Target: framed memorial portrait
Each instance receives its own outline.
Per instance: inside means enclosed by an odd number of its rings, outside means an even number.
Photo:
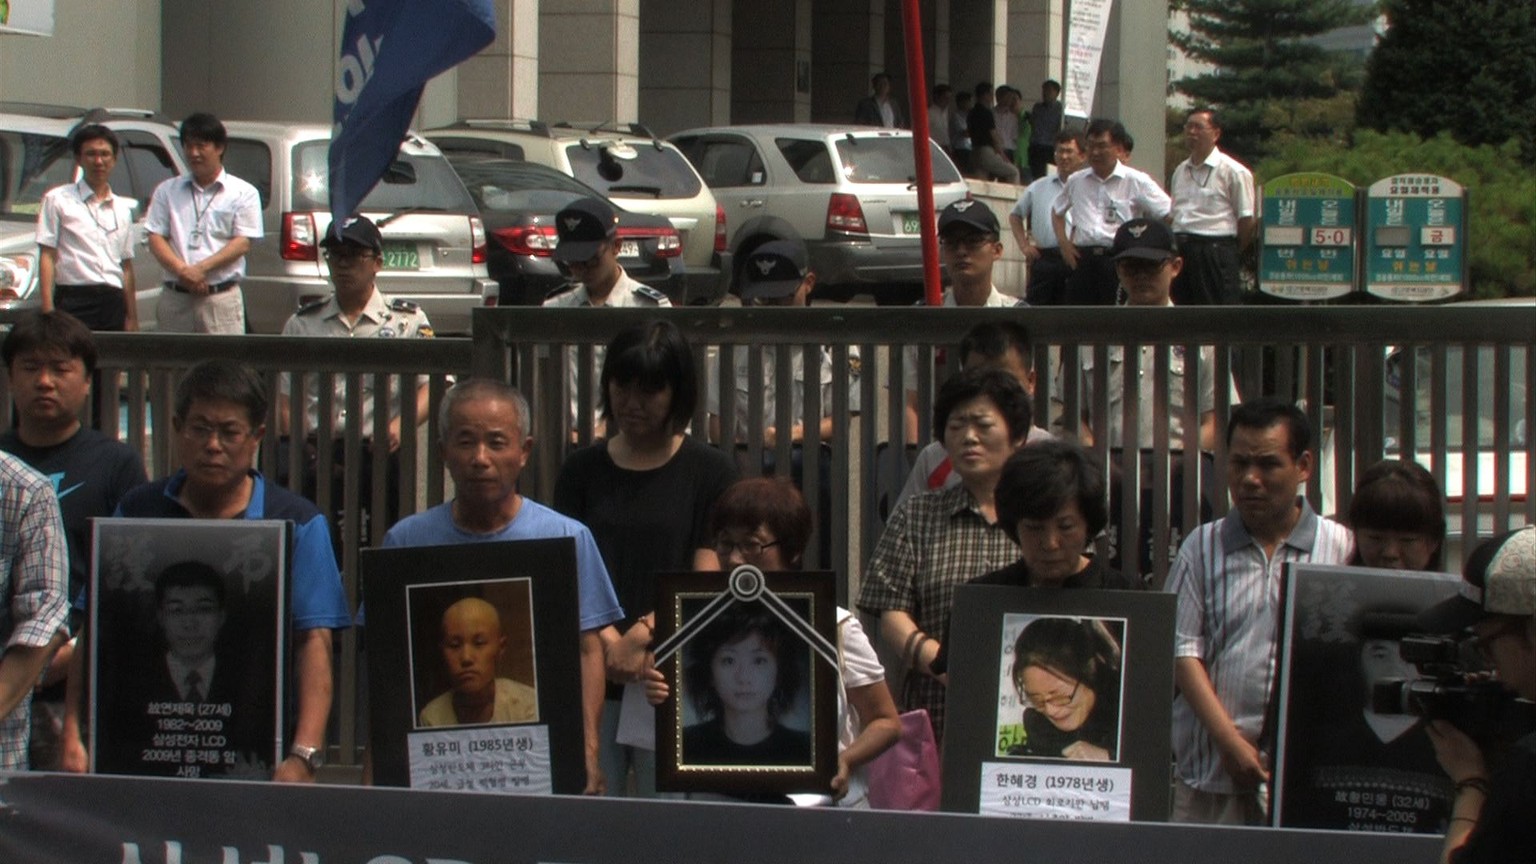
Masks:
[[[1415,638],[1415,621],[1422,611],[1457,592],[1460,579],[1450,574],[1323,565],[1289,565],[1278,661],[1277,738],[1271,820],[1281,827],[1442,834],[1447,828],[1455,788],[1438,763],[1423,723],[1403,698],[1406,686],[1422,677],[1417,667],[1402,655],[1405,636],[1422,651],[1457,650],[1454,643],[1440,642],[1437,637]]]
[[[828,572],[764,572],[748,565],[725,573],[675,573],[658,575],[655,647],[656,663],[667,679],[672,696],[658,707],[656,726],[657,788],[663,791],[749,796],[826,792],[837,769],[838,723],[835,576]]]
[[[93,522],[93,561],[88,613],[90,715],[88,749],[93,773],[266,780],[283,757],[287,616],[288,523],[274,520],[98,519]]]
[[[369,678],[370,742],[376,784],[416,788],[514,794],[580,794],[585,785],[575,544],[570,538],[430,547],[393,547],[362,550],[359,561],[366,599],[366,649]]]
[[[942,810],[988,815],[1094,821],[1166,821],[1170,804],[1170,736],[1173,682],[1174,596],[1151,592],[1043,589],[967,584],[956,590],[950,628],[949,673],[943,764]]]

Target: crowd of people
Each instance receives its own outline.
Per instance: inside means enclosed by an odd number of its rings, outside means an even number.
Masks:
[[[924,451],[866,566],[856,606],[879,623],[875,638],[901,662],[901,679],[890,686],[856,615],[840,610],[840,762],[825,796],[862,801],[860,770],[899,739],[898,710],[925,709],[942,743],[949,680],[950,609],[956,587],[967,582],[1048,588],[1143,590],[1114,559],[1102,561],[1094,540],[1106,533],[1118,555],[1146,555],[1145,526],[1117,525],[1116,479],[1085,448],[1084,428],[1105,429],[1110,451],[1148,447],[1161,417],[1187,471],[1225,439],[1227,489],[1231,512],[1178,530],[1167,590],[1176,596],[1175,820],[1256,824],[1264,819],[1275,733],[1266,722],[1275,695],[1278,586],[1287,563],[1351,563],[1411,570],[1438,565],[1445,529],[1440,492],[1410,468],[1376,467],[1365,473],[1357,502],[1381,501],[1340,521],[1314,512],[1299,491],[1314,469],[1313,429],[1295,406],[1258,397],[1235,404],[1224,430],[1215,421],[1215,371],[1205,354],[1181,360],[1167,399],[1195,392],[1199,405],[1156,404],[1158,393],[1109,393],[1107,418],[1069,418],[1053,434],[1032,415],[1033,354],[1022,326],[979,326],[963,343],[963,369],[940,385],[933,407],[931,452]],[[332,696],[333,633],[352,626],[334,550],[334,517],[257,470],[270,399],[261,376],[230,360],[203,361],[182,375],[171,425],[181,469],[150,483],[134,451],[80,423],[97,359],[90,330],[71,310],[107,331],[129,326],[129,309],[95,318],[106,288],[131,298],[131,263],[98,218],[117,204],[98,180],[118,149],[110,130],[86,126],[74,138],[85,179],[50,194],[39,223],[55,227],[45,251],[45,311],[13,326],[2,347],[19,421],[0,441],[0,512],[8,649],[0,660],[0,768],[86,768],[81,724],[82,631],[93,516],[291,521],[291,661],[296,698],[272,780],[309,782],[322,762]],[[403,519],[391,507],[386,547],[574,537],[577,553],[582,710],[587,793],[655,794],[654,751],[618,740],[626,687],[654,704],[673,696],[652,662],[659,571],[799,568],[813,528],[808,505],[789,480],[739,479],[736,461],[691,427],[702,392],[693,347],[675,323],[661,319],[620,331],[601,351],[595,393],[605,433],[564,460],[549,507],[522,496],[517,481],[533,447],[532,411],[523,395],[499,381],[463,379],[440,401],[437,444],[455,487],[451,501]],[[1130,140],[1112,120],[1049,136],[1053,159],[1087,164],[1053,187],[1031,184],[1009,221],[1016,243],[1062,264],[1036,297],[1087,297],[1159,308],[1223,289],[1226,255],[1251,236],[1251,178],[1216,150],[1217,117],[1201,109],[1186,124],[1194,155],[1176,171],[1173,196],[1123,162]],[[800,752],[804,730],[786,726],[782,702],[793,662],[781,631],[745,615],[684,657],[696,716],[683,745],[725,761]],[[1013,647],[1013,676],[1033,752],[1112,761],[1110,680],[1120,669],[1120,639],[1097,619],[1022,631]],[[214,326],[246,236],[236,203],[242,188],[221,172],[222,127],[196,114],[182,128],[193,174],[151,203],[151,242],[183,301],[161,311]],[[1472,632],[1508,688],[1536,697],[1536,529],[1527,528],[1474,553],[1462,596],[1441,615],[1446,632]],[[1502,842],[1493,832],[1529,831],[1533,741],[1494,770],[1464,733],[1438,720],[1427,731],[1455,789],[1447,846],[1467,861]],[[295,312],[291,333],[430,336],[421,311],[378,294],[379,229],[358,216],[324,238],[335,294]],[[483,667],[505,639],[503,623],[474,603],[442,613],[443,661],[464,664],[463,685],[423,709],[423,723],[480,722],[516,700],[515,683]],[[554,305],[666,305],[626,281],[611,210],[585,200],[560,217],[557,255],[582,283]],[[1014,306],[990,280],[1002,243],[1001,225],[986,205],[962,200],[939,214],[940,247],[952,279],[946,305]],[[802,248],[763,247],[741,290],[745,305],[798,305],[815,282]],[[1010,148],[995,122],[970,143],[974,165],[1042,157],[1045,141]],[[418,422],[427,417],[427,389],[390,393],[388,427],[390,451],[399,444],[402,399],[416,398]],[[300,435],[319,421],[278,411],[279,434]],[[870,116],[887,119],[889,87],[877,78]],[[796,442],[838,434],[826,424],[789,431]],[[793,373],[803,401],[811,399],[806,368]],[[825,355],[818,386],[840,373]],[[484,644],[476,659],[458,643],[471,637]]]

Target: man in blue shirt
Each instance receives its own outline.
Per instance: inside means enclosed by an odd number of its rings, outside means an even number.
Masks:
[[[582,698],[588,794],[602,794],[605,784],[599,761],[599,729],[605,688],[604,643],[620,638],[613,624],[624,617],[596,542],[587,527],[517,493],[517,481],[532,449],[527,401],[515,389],[491,379],[468,379],[452,387],[441,401],[439,421],[443,462],[455,483],[455,497],[429,510],[402,520],[388,531],[383,546],[423,546],[571,537],[575,540],[578,584]]]
[[[280,782],[312,782],[324,756],[324,735],[332,700],[332,631],[349,627],[351,619],[325,518],[312,503],[267,480],[253,465],[265,430],[268,404],[264,386],[257,373],[231,361],[217,360],[200,363],[187,372],[176,391],[173,424],[182,469],[169,477],[139,486],[124,497],[116,515],[137,518],[275,519],[292,522],[291,602],[296,710],[288,757],[275,768],[273,779]]]

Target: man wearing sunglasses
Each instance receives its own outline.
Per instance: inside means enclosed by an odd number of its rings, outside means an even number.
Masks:
[[[39,250],[39,296],[43,312],[61,309],[78,318],[92,330],[107,331],[139,330],[133,262],[133,199],[115,196],[108,181],[117,163],[120,143],[114,131],[97,123],[79,128],[71,137],[71,146],[80,175],[79,181],[49,190],[40,203],[37,231]]]
[[[364,544],[371,533],[367,517],[374,516],[388,525],[399,519],[400,469],[398,454],[402,432],[400,387],[394,376],[362,376],[361,412],[354,418],[348,415],[347,375],[333,377],[329,420],[323,424],[318,414],[320,399],[318,375],[308,374],[305,385],[305,414],[303,430],[292,430],[285,387],[278,406],[284,427],[293,434],[304,433],[308,442],[304,481],[305,496],[316,501],[318,446],[331,447],[331,518],[336,531],[360,532]],[[375,223],[363,216],[349,218],[338,231],[329,231],[321,244],[334,290],[332,295],[303,305],[286,321],[282,335],[390,339],[432,338],[434,332],[426,315],[416,304],[400,299],[391,299],[379,291],[375,282],[382,267],[382,235]],[[372,514],[375,385],[381,377],[389,382],[389,420],[387,426],[387,459],[386,513]],[[348,523],[341,512],[346,472],[345,432],[354,423],[365,441],[357,466],[362,518]],[[415,388],[416,424],[427,421],[429,393],[426,378],[420,377]]]
[[[1525,702],[1536,700],[1536,525],[1483,541],[1468,559],[1459,593],[1427,611],[1419,624],[1432,632],[1469,635],[1492,667],[1495,680]],[[1536,733],[1528,733],[1500,754],[1487,754],[1463,731],[1442,718],[1430,722],[1426,728],[1442,768],[1455,784],[1456,793],[1441,860],[1462,864],[1509,861],[1529,857],[1536,844],[1536,825],[1530,817],[1536,810]]]

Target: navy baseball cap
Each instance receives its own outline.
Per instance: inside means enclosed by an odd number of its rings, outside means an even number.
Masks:
[[[1460,633],[1489,615],[1500,614],[1518,616],[1536,615],[1536,526],[1527,526],[1515,531],[1496,536],[1479,544],[1468,558],[1457,596],[1449,598],[1426,610],[1419,618],[1419,624],[1425,631],[1447,634]]]
[[[382,254],[382,238],[378,227],[366,217],[353,216],[343,222],[339,234],[332,225],[332,230],[328,230],[320,245],[324,248],[333,248],[349,243],[364,247],[378,254]]]
[[[1160,261],[1178,256],[1177,244],[1171,231],[1162,220],[1139,218],[1124,223],[1117,231],[1111,249],[1113,259],[1132,258]]]
[[[616,228],[616,217],[611,207],[603,201],[595,198],[580,198],[559,211],[555,218],[558,240],[553,256],[556,261],[563,263],[584,262],[593,259],[602,243],[614,235]]]
[[[741,269],[743,283],[739,289],[742,301],[780,299],[792,295],[798,288],[809,271],[807,254],[803,244],[790,241],[773,241],[758,246],[747,257]]]
[[[1000,235],[1000,226],[995,215],[986,203],[973,199],[962,199],[947,206],[941,211],[938,221],[938,234],[942,236],[953,228],[960,226],[966,226],[977,232]]]

